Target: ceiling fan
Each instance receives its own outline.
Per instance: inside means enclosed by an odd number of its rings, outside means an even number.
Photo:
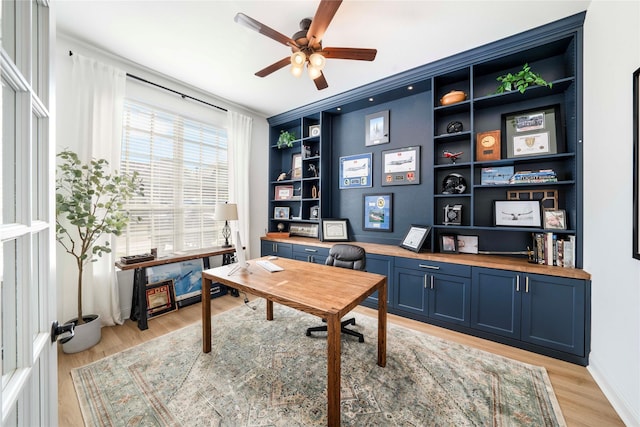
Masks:
[[[377,53],[376,49],[330,47],[322,47],[322,37],[343,0],[321,0],[313,19],[305,18],[300,23],[300,30],[291,37],[286,36],[279,32],[242,13],[236,14],[234,21],[260,33],[291,48],[293,54],[278,61],[255,73],[259,77],[264,77],[290,64],[292,74],[297,77],[301,75],[306,64],[310,78],[314,81],[318,91],[329,87],[322,71],[324,67],[326,59],[344,59],[368,61],[373,61]]]

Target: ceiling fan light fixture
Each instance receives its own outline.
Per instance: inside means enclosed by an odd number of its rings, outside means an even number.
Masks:
[[[303,66],[292,65],[291,70],[290,70],[292,75],[295,77],[300,77],[302,74],[303,70]]]
[[[310,64],[309,64],[307,68],[308,68],[308,72],[309,76],[312,80],[314,80],[321,76],[321,70],[317,68]]]
[[[307,59],[305,54],[300,51],[292,53],[291,58],[290,58],[292,66],[297,67],[295,66],[301,67],[303,66]]]
[[[311,65],[319,70],[323,70],[326,63],[326,59],[322,54],[318,53],[314,53],[309,56],[309,61]]]

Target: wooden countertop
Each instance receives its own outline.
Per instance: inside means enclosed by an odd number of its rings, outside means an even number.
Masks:
[[[498,255],[438,253],[422,252],[418,253],[407,250],[399,246],[361,242],[345,242],[360,246],[368,253],[399,257],[418,259],[430,261],[437,261],[455,264],[501,269],[534,274],[540,274],[577,279],[590,280],[591,277],[589,273],[581,269],[535,264],[530,263],[525,259]],[[313,238],[299,237],[276,237],[272,235],[261,237],[261,240],[329,248],[338,242],[323,242]]]

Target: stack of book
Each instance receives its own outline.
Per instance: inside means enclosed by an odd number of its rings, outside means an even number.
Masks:
[[[558,180],[555,172],[551,169],[544,169],[546,170],[530,171],[518,171],[510,178],[509,183],[512,184],[523,184],[540,183],[557,182]]]
[[[564,238],[559,238],[555,233],[549,232],[545,233],[532,233],[532,253],[531,262],[546,265],[560,266],[562,267],[575,268],[575,235],[564,236]]]

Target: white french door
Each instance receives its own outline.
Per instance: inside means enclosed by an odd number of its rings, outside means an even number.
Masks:
[[[0,198],[2,205],[2,220],[0,224],[0,308],[0,335],[2,370],[2,389],[0,396],[2,411],[1,426],[57,426],[57,348],[50,338],[50,329],[56,313],[55,272],[55,152],[51,111],[54,104],[51,62],[54,27],[48,0],[1,0],[0,5],[0,75],[2,86],[0,133],[2,137],[2,149],[0,153]]]

